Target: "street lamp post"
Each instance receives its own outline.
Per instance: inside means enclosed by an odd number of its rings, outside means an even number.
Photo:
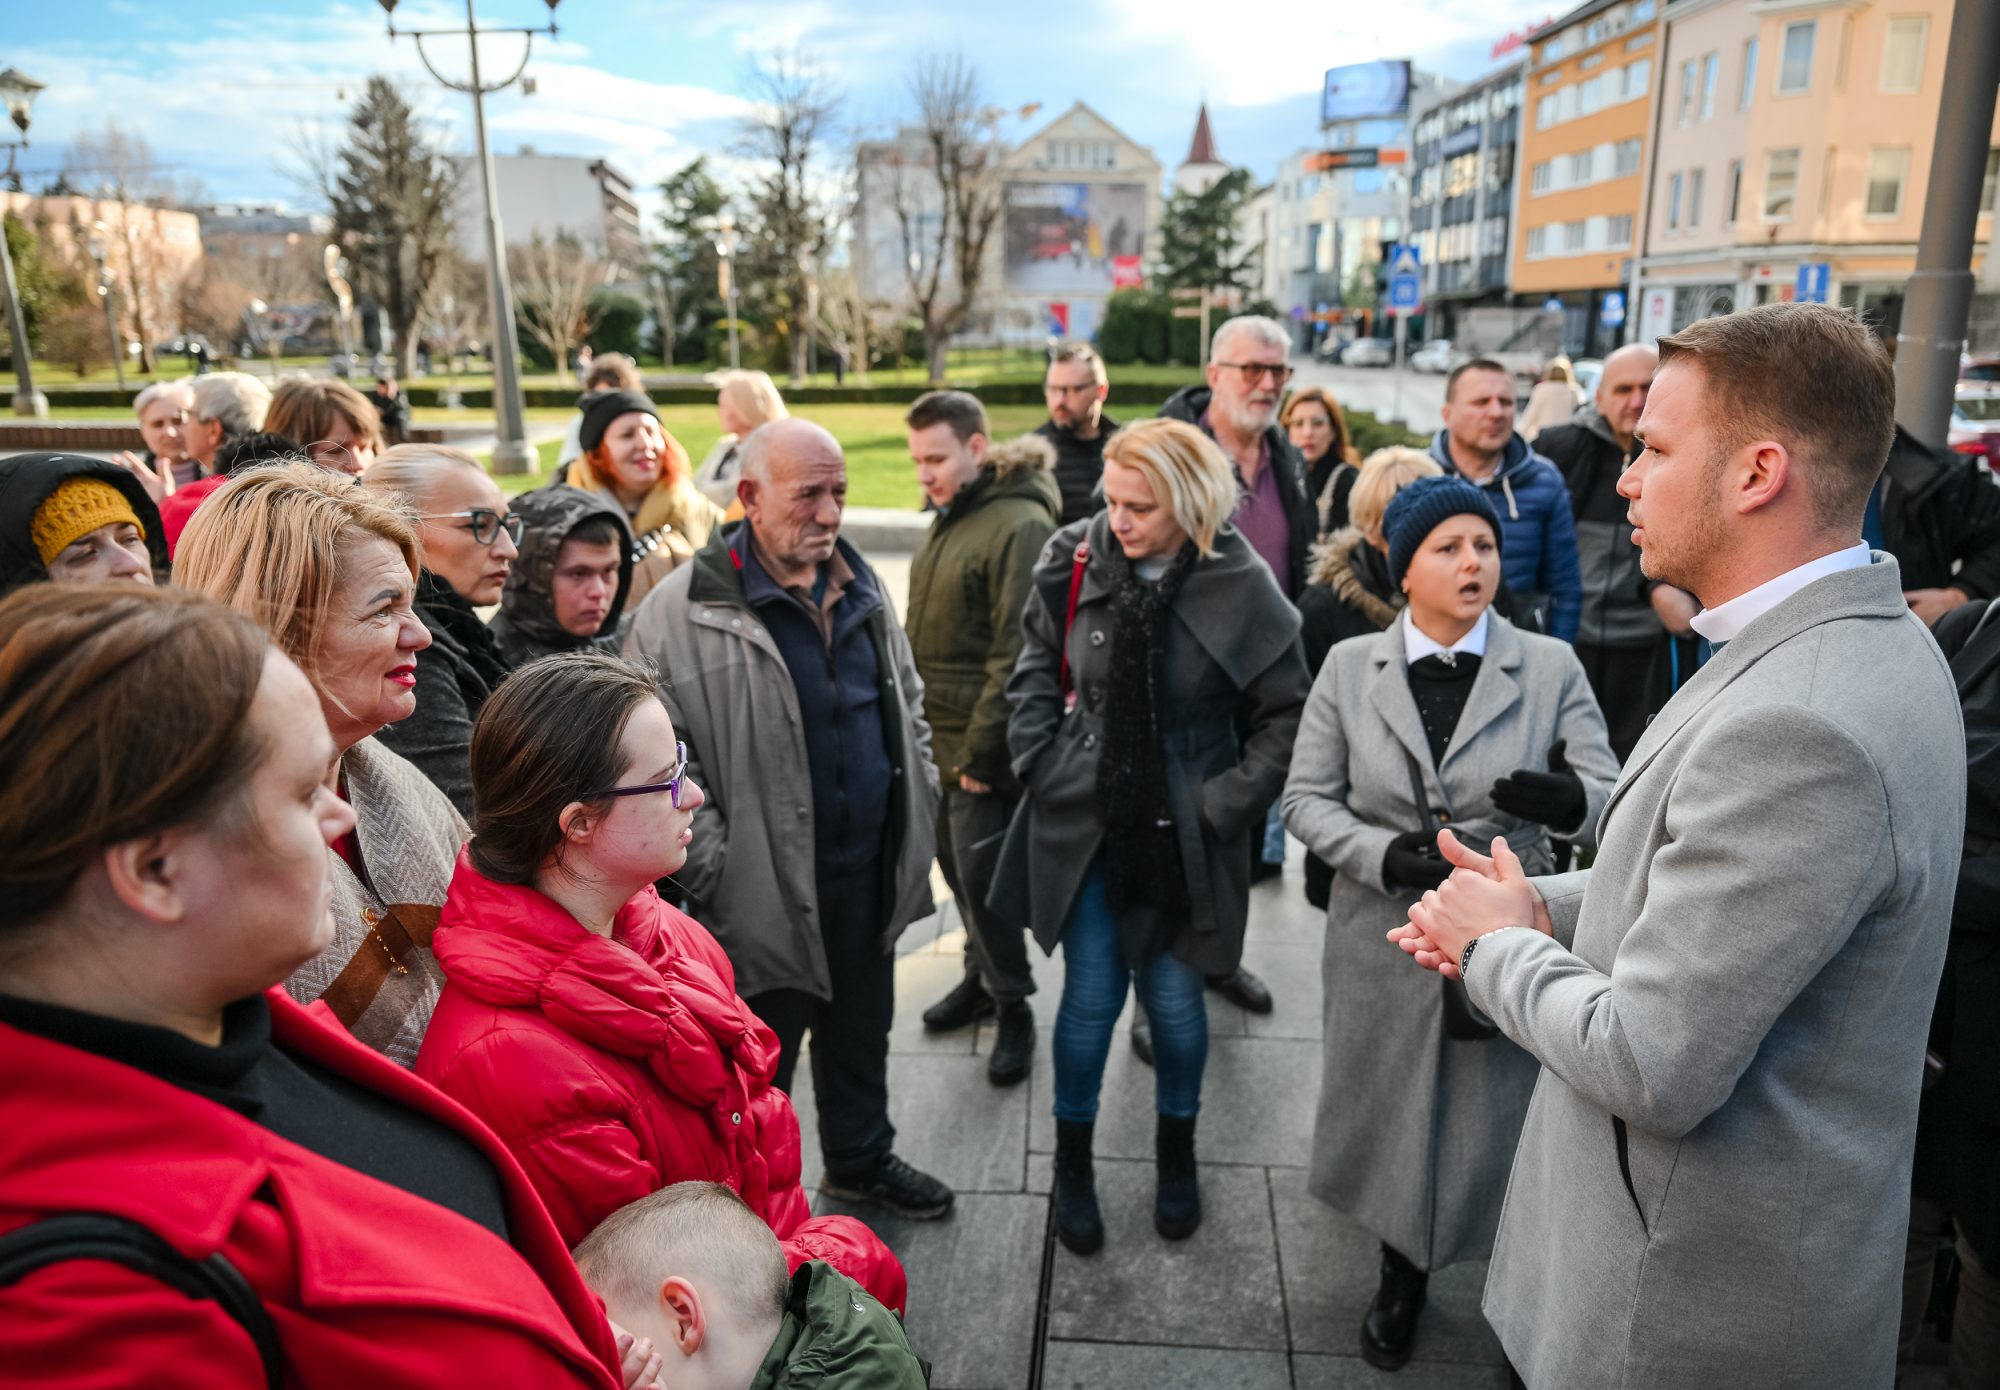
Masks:
[[[124,352],[117,329],[114,302],[113,277],[107,262],[108,242],[108,226],[104,222],[98,221],[93,224],[93,230],[88,243],[89,252],[98,267],[97,293],[102,301],[110,350],[118,387],[122,392],[126,386],[123,364]]]
[[[0,225],[0,293],[4,293],[18,385],[13,397],[13,412],[20,417],[47,418],[49,411],[48,400],[34,386],[27,334],[10,250]],[[7,178],[16,193],[22,190],[21,178],[15,163],[15,151],[26,148],[32,102],[45,85],[10,67],[0,73],[0,102],[21,138],[0,145],[8,150]]]
[[[720,288],[726,302],[728,345],[731,370],[739,369],[740,365],[737,313],[737,289],[733,266],[735,246],[735,225],[731,214],[725,210],[718,217],[718,238],[714,246],[719,258],[718,274],[722,282]]]
[[[513,85],[525,70],[536,34],[557,34],[554,13],[560,0],[545,0],[552,18],[546,28],[479,29],[473,0],[466,0],[467,23],[465,29],[396,30],[392,16],[398,0],[378,0],[389,17],[389,36],[412,36],[425,67],[444,87],[472,96],[477,155],[482,175],[489,289],[493,318],[491,354],[495,371],[494,400],[498,418],[498,435],[492,457],[493,472],[503,474],[529,473],[537,459],[526,439],[512,294],[506,264],[495,174],[484,118],[483,97]],[[481,82],[477,39],[481,34],[514,33],[526,38],[520,64],[505,80],[488,85]],[[462,84],[448,79],[432,65],[421,44],[424,37],[437,35],[466,37],[470,56],[470,81]]]

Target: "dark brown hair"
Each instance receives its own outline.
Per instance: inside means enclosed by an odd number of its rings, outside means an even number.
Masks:
[[[336,418],[343,421],[356,443],[378,451],[383,444],[380,412],[374,403],[350,385],[335,378],[305,378],[285,381],[275,389],[262,427],[265,432],[284,436],[306,449],[332,435]]]
[[[655,677],[644,668],[600,652],[572,652],[542,658],[520,667],[498,687],[483,705],[470,742],[470,771],[477,810],[469,852],[478,872],[500,883],[526,883],[565,840],[558,819],[564,807],[612,787],[625,768],[620,746],[626,723],[642,701],[659,698]]]
[[[1497,361],[1487,358],[1473,358],[1454,367],[1447,376],[1445,395],[1445,401],[1450,402],[1454,397],[1457,383],[1466,374],[1476,371],[1488,371],[1498,373],[1512,381],[1511,374],[1505,366]]]
[[[1700,368],[1707,392],[1703,416],[1712,421],[1718,456],[1764,436],[1779,440],[1800,464],[1815,523],[1825,531],[1858,529],[1870,494],[1883,469],[1893,437],[1895,398],[1893,369],[1882,346],[1852,312],[1832,306],[1795,302],[1772,304],[1700,320],[1658,341],[1660,368],[1682,359]]]
[[[938,390],[925,393],[916,399],[906,415],[906,426],[913,430],[924,430],[940,423],[948,424],[959,443],[965,444],[976,434],[991,436],[991,427],[983,404],[971,393],[955,390]]]
[[[248,717],[270,648],[263,632],[248,618],[185,590],[106,584],[30,586],[0,602],[0,932],[13,933],[58,909],[93,858],[112,845],[179,826],[203,823],[235,803],[266,752]]]

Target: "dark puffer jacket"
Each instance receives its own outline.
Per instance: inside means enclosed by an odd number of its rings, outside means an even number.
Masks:
[[[2000,596],[2000,493],[1987,469],[1975,459],[1932,451],[1898,425],[1885,468],[1882,513],[1885,548],[1897,558],[1905,590],[1957,587],[1973,600]]]
[[[1534,447],[1555,465],[1569,491],[1583,591],[1577,642],[1604,647],[1649,647],[1658,641],[1664,629],[1644,593],[1645,584],[1624,498],[1616,492],[1619,476],[1637,452],[1630,454],[1595,408],[1586,407],[1570,423],[1546,429],[1537,436]]]
[[[1285,595],[1295,597],[1304,590],[1311,548],[1319,532],[1318,510],[1305,490],[1305,463],[1283,430],[1273,424],[1264,433],[1290,535],[1290,573],[1276,576]],[[1170,398],[1158,412],[1159,416],[1201,426],[1210,406],[1213,392],[1204,385],[1182,389]]]
[[[375,736],[385,746],[411,763],[448,797],[468,823],[476,817],[469,765],[469,747],[472,731],[484,702],[512,669],[494,638],[471,604],[435,573],[424,569],[418,576],[415,611],[433,637],[432,644],[416,654],[416,709],[409,718],[386,726]]]
[[[546,655],[593,648],[616,654],[619,629],[632,580],[633,567],[631,531],[621,508],[608,497],[556,484],[514,498],[510,506],[524,521],[524,531],[502,595],[499,611],[487,626],[510,666],[516,667]],[[594,637],[578,637],[557,624],[553,596],[554,574],[562,544],[577,526],[596,516],[609,520],[615,528],[621,563],[618,586],[605,619]]]
[[[1036,429],[1034,435],[1047,441],[1055,450],[1054,477],[1062,495],[1060,524],[1065,525],[1088,517],[1101,508],[1100,489],[1104,447],[1120,426],[1110,416],[1100,415],[1098,433],[1087,441],[1072,431],[1060,428],[1051,419]]]
[[[1041,436],[1030,435],[997,447],[988,462],[934,523],[911,562],[906,630],[924,688],[925,713],[932,730],[932,753],[945,786],[957,787],[960,774],[1018,795],[1009,765],[1006,686],[1022,644],[1022,617],[1038,555],[1056,527],[1061,498],[1051,468],[1056,452]]]
[[[169,567],[168,549],[158,509],[134,475],[114,463],[73,454],[33,452],[0,462],[0,595],[28,583],[46,581],[50,577],[30,534],[36,510],[63,484],[75,478],[93,478],[115,487],[130,503],[141,524],[157,578],[164,581]]]
[[[1517,435],[1511,435],[1494,475],[1477,485],[1487,492],[1501,518],[1503,578],[1514,599],[1518,618],[1527,619],[1545,606],[1547,614],[1546,627],[1530,621],[1519,623],[1569,642],[1577,641],[1583,601],[1583,585],[1579,566],[1575,524],[1564,479],[1555,466]],[[1460,472],[1450,452],[1447,430],[1438,430],[1429,454],[1451,474]]]

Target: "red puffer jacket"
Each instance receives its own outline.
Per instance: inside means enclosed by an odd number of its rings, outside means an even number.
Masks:
[[[693,919],[665,904],[650,886],[620,909],[608,940],[585,929],[554,901],[530,887],[497,883],[482,876],[462,853],[432,943],[447,981],[416,1061],[416,1072],[482,1118],[514,1152],[572,1247],[613,1211],[676,1181],[710,1180],[730,1184],[783,1241],[791,1269],[814,1258],[831,1264],[901,1313],[907,1289],[900,1262],[870,1229],[848,1216],[812,1217],[801,1184],[801,1140],[790,1098],[770,1085],[779,1053],[776,1038],[735,993],[733,967],[715,939]]]
[[[306,1150],[219,1103],[108,1058],[0,1024],[0,1234],[52,1215],[94,1210],[140,1222],[192,1260],[221,1251],[253,1287],[278,1332],[288,1390],[414,1390],[458,1386],[616,1390],[615,1353],[601,1307],[583,1282],[521,1171],[490,1132],[434,1090],[353,1039],[322,1005],[299,1006],[279,987],[266,992],[277,1045],[463,1134],[493,1163],[502,1184],[512,1245],[456,1213]],[[43,1268],[0,1292],[0,1386],[101,1390],[142,1385],[163,1390],[262,1390],[266,1377],[250,1337],[215,1302],[191,1299],[162,1281],[104,1262],[73,1260]]]

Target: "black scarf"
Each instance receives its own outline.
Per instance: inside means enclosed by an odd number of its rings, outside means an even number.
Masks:
[[[1189,911],[1187,887],[1173,822],[1162,728],[1165,641],[1174,601],[1196,558],[1195,546],[1185,543],[1157,584],[1142,580],[1122,551],[1113,549],[1112,630],[1104,745],[1096,779],[1099,808],[1107,829],[1104,844],[1107,901],[1115,911],[1148,906],[1178,918]]]
[[[487,694],[509,675],[510,667],[495,638],[472,606],[446,581],[428,570],[419,573],[416,600],[419,616],[432,631],[446,633],[463,655],[473,674],[483,683]]]

